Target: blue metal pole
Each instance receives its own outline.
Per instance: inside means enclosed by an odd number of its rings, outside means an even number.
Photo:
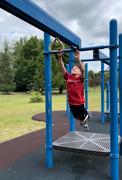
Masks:
[[[51,167],[53,166],[53,155],[52,138],[52,99],[51,82],[51,55],[48,55],[48,54],[44,56],[45,60],[45,91],[46,107],[46,166],[50,168]],[[48,51],[48,48],[50,44],[50,35],[49,35],[46,33],[44,33],[44,51]]]
[[[114,48],[110,48],[110,138],[111,150],[110,154],[111,164],[111,179],[114,180],[118,180],[119,178],[119,162],[118,145],[118,103],[117,90],[118,92],[117,83],[117,50],[116,46]],[[117,45],[117,21],[114,19],[113,18],[110,22],[110,45],[114,45],[112,44]]]
[[[120,136],[122,139],[122,34],[120,34],[119,37],[119,58],[120,56],[119,63],[119,105],[120,117],[119,115],[120,123]],[[120,148],[120,155],[122,155],[122,143],[121,141]]]
[[[106,109],[109,110],[109,82],[107,82],[106,85]],[[107,114],[107,118],[109,118],[109,114]]]
[[[115,46],[113,45],[109,46],[111,45],[107,45],[105,46],[94,46],[88,47],[79,48],[79,51],[88,51],[98,49],[112,48]],[[67,53],[74,52],[77,50],[74,48],[75,49],[71,48],[73,49],[70,48],[68,49],[63,50],[63,52]],[[101,59],[105,60],[109,60],[109,58],[101,58],[98,60],[103,60]],[[50,52],[51,54],[57,53],[57,50],[56,50],[52,52]],[[80,47],[80,42],[81,44],[80,40],[78,46]],[[59,37],[62,41],[63,41],[63,39]],[[49,52],[45,52],[45,53],[49,53]],[[96,59],[92,60],[95,61],[95,60]],[[58,37],[58,36],[57,35],[57,37]],[[73,42],[73,44],[74,44],[74,43]],[[76,46],[77,46],[77,45],[76,44]],[[106,61],[106,63],[107,63],[107,62]]]
[[[66,89],[66,103],[67,111],[67,115],[69,115],[69,104],[67,100],[68,96],[67,91]],[[67,72],[69,72],[69,64],[67,64],[66,67]]]
[[[104,109],[104,64],[105,63],[101,62],[101,122],[104,123],[105,122]]]
[[[69,53],[69,73],[71,73],[72,66],[74,65],[74,61],[73,63],[74,57],[74,52],[70,52],[72,53]],[[70,132],[75,131],[75,120],[70,110]],[[71,49],[70,45],[69,48]]]
[[[88,63],[86,63],[85,66],[85,101],[86,99],[85,107],[87,111],[88,109]]]

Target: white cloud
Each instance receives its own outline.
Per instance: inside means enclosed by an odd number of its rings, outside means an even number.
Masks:
[[[112,18],[113,18],[117,19],[118,23],[118,35],[122,30],[122,2],[121,0],[115,1],[117,0],[104,0],[100,1],[96,0],[91,0],[87,1],[81,0],[73,1],[75,0],[55,0],[33,0],[34,4],[35,3],[43,9],[52,16],[62,23],[68,28],[80,37],[82,41],[82,47],[92,46],[97,45],[105,45],[109,44],[109,23]],[[39,38],[43,38],[43,32],[14,16],[1,9],[0,10],[0,15],[1,13],[0,20],[0,41],[5,35],[8,39],[13,40],[17,40],[21,37],[25,36],[30,37],[31,35],[35,36],[35,35]],[[89,69],[94,69],[92,70],[99,71],[100,69],[100,63],[95,63],[96,66],[94,66],[94,61],[93,63],[89,63]],[[86,58],[92,57],[92,52],[84,52],[86,53],[81,53],[81,57],[82,56]]]

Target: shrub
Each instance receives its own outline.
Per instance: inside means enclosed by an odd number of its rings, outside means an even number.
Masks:
[[[30,93],[32,97],[30,99],[30,103],[38,103],[43,102],[43,98],[41,93],[39,91],[31,90]]]

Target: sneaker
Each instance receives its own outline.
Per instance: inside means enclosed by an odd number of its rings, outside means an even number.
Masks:
[[[87,123],[86,124],[86,120],[85,122],[80,122],[80,125],[84,127],[82,128],[84,128],[86,132],[89,131],[89,127]]]
[[[84,124],[83,126],[86,132],[89,131],[89,127],[88,124]]]

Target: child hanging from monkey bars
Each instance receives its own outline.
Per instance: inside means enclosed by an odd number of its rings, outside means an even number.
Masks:
[[[63,62],[62,55],[63,57],[64,52],[58,52],[59,65],[60,65],[62,72],[66,81],[66,86],[68,94],[68,98],[69,106],[74,118],[78,120],[80,120],[80,125],[84,127],[87,132],[89,129],[88,124],[86,122],[88,118],[88,113],[84,106],[85,101],[86,102],[84,98],[84,90],[83,85],[85,77],[85,69],[83,64],[80,59],[80,54],[79,50],[76,50],[76,55],[73,56],[78,60],[79,65],[76,64],[72,66],[71,74],[70,74],[67,72]],[[58,49],[59,51],[61,50],[59,49]]]

